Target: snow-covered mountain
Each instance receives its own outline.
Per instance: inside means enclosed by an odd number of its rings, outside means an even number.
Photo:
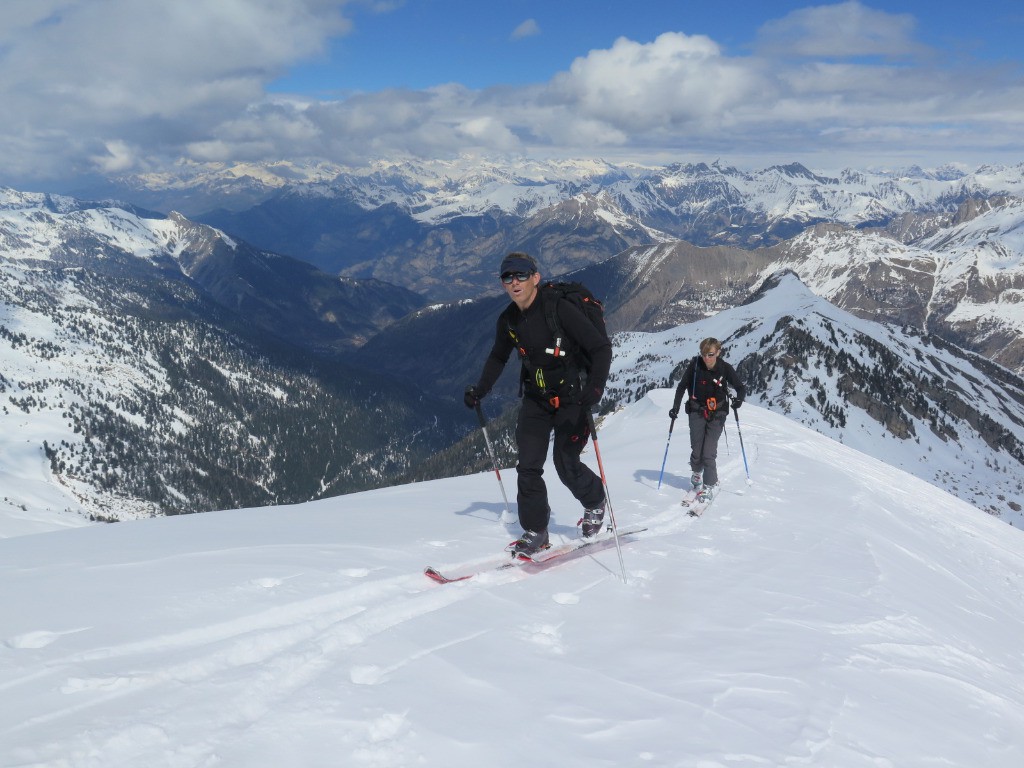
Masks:
[[[700,340],[711,335],[727,342],[727,354],[749,388],[751,401],[789,415],[821,433],[888,461],[1015,524],[1024,523],[1020,507],[1024,494],[1024,379],[987,358],[959,348],[936,336],[855,316],[814,295],[790,270],[769,277],[754,301],[741,304],[740,291],[710,300],[700,278],[705,265],[667,247],[635,250],[575,274],[605,299],[609,328],[617,329],[612,374],[601,408],[606,410],[641,397],[648,389],[677,383],[682,364],[695,354]],[[419,312],[377,336],[358,352],[357,360],[401,378],[418,375],[433,387],[434,396],[460,391],[475,380],[493,340],[495,319],[506,302],[497,297]],[[490,399],[504,406],[516,401],[518,365],[512,360]],[[670,326],[644,316],[640,308],[677,307],[684,303],[689,321]],[[495,444],[512,452],[511,422],[495,429]],[[649,322],[665,328],[656,332],[624,331]],[[440,348],[430,344],[436,337],[450,340]]]
[[[687,768],[800,765],[815,768],[1018,767],[1024,763],[1024,550],[1021,533],[918,479],[750,403],[741,410],[742,435],[753,484],[748,486],[733,420],[720,452],[725,490],[700,520],[683,516],[678,503],[686,478],[684,435],[672,439],[663,485],[657,489],[672,392],[661,389],[603,422],[598,440],[619,525],[644,524],[649,530],[622,545],[625,584],[614,546],[533,574],[524,568],[444,587],[426,580],[422,568],[487,561],[518,532],[499,523],[503,505],[493,472],[339,497],[308,504],[152,520],[0,540],[0,765],[44,768],[429,766],[509,768],[527,763],[587,768],[597,765]],[[551,485],[556,539],[574,537],[578,506],[556,480]]]
[[[277,250],[310,260],[328,271],[398,282],[436,300],[455,300],[494,291],[494,262],[508,250],[525,250],[539,257],[547,276],[572,272],[630,250],[684,250],[695,259],[694,246],[706,249],[698,262],[711,262],[700,286],[677,302],[637,308],[637,317],[652,317],[668,326],[693,319],[690,304],[703,302],[716,310],[743,296],[767,275],[784,267],[796,271],[814,291],[853,312],[916,328],[991,357],[1017,373],[1024,371],[1024,276],[1021,234],[1024,217],[1024,166],[978,169],[972,173],[913,169],[897,173],[842,172],[834,177],[812,172],[796,163],[747,173],[719,164],[617,169],[607,165],[463,165],[437,162],[346,172],[329,181],[283,187],[278,194],[248,211],[209,216],[211,223]]]
[[[265,188],[267,200],[279,191],[310,196],[345,196],[368,211],[389,204],[409,212],[419,221],[436,224],[457,217],[479,215],[495,209],[511,215],[526,217],[581,193],[597,194],[605,190],[624,210],[651,218],[667,212],[680,219],[697,219],[710,208],[739,207],[772,221],[815,220],[860,224],[923,208],[946,209],[968,198],[1005,194],[1024,197],[1024,166],[983,166],[971,171],[949,167],[926,170],[917,167],[879,171],[845,169],[835,174],[814,172],[797,163],[746,171],[719,162],[646,166],[589,160],[547,160],[466,156],[452,159],[379,160],[362,167],[332,166],[323,162],[189,166],[177,172],[114,178],[110,189],[124,190],[128,199],[151,205],[153,195],[197,194],[219,189],[220,207],[238,210],[239,206],[230,204],[232,183],[247,191],[255,184]],[[202,213],[215,207],[195,208],[170,197],[186,215]]]
[[[477,372],[492,336],[502,297],[429,309],[396,322],[416,302],[399,289],[330,277],[296,261],[257,249],[175,214],[166,217],[121,207],[8,191],[0,219],[8,249],[0,264],[7,321],[1,325],[10,358],[0,383],[7,400],[13,464],[43,462],[42,478],[79,483],[72,509],[84,498],[107,500],[90,512],[107,518],[118,488],[132,514],[212,508],[306,498],[382,483],[472,429],[455,397]],[[1019,372],[1022,284],[1019,200],[994,198],[962,204],[956,211],[901,219],[899,232],[820,225],[776,246],[751,249],[672,242],[630,249],[576,273],[607,302],[609,327],[616,331],[676,329],[684,336],[701,332],[682,325],[741,304],[761,281],[781,268],[792,270],[814,291],[866,319],[880,320],[810,351],[791,322],[778,346],[763,341],[760,359],[743,374],[771,407],[804,415],[805,423],[868,450],[881,433],[898,439],[897,463],[988,510],[1013,517],[1021,487],[1008,480],[1021,470],[1020,381],[1014,374],[949,346],[949,338]],[[930,366],[928,380],[909,371],[894,380],[879,350],[898,348],[906,356],[928,356],[939,345],[946,356]],[[373,375],[343,369],[309,371],[309,351],[347,346],[362,346],[352,361]],[[774,396],[763,373],[812,352],[814,356],[792,386]],[[969,445],[962,467],[934,469],[928,451]],[[614,388],[604,408],[662,381],[624,370],[633,385]],[[339,461],[311,467],[300,447],[311,441]],[[835,376],[828,366],[837,361],[872,360]],[[954,375],[959,370],[986,384],[982,396]],[[857,428],[837,434],[838,413]],[[12,508],[32,514],[25,499],[11,499]],[[921,436],[930,431],[946,442],[933,446]],[[461,465],[448,463],[448,473],[466,470],[476,456]],[[803,307],[803,296],[785,298]],[[154,462],[172,467],[154,473]],[[311,428],[317,437],[297,438]],[[804,401],[821,406],[806,412]],[[900,381],[917,382],[911,392]]]
[[[779,255],[769,269],[788,268],[794,270],[820,296],[859,315],[922,330],[989,357],[1018,373],[1024,372],[1024,199],[995,198],[986,201],[965,203],[952,213],[932,218],[926,233],[919,237],[904,236],[895,242],[884,233],[842,231],[822,226],[776,247]]]
[[[674,326],[739,303],[767,276],[783,269],[795,272],[814,293],[861,317],[934,335],[987,356],[1018,374],[1024,371],[1024,200],[996,198],[987,202],[962,204],[954,213],[915,218],[928,221],[916,236],[884,230],[854,229],[833,224],[819,224],[776,246],[751,249],[720,247],[700,248],[681,241],[631,249],[607,262],[615,265],[616,279],[599,278],[612,298],[612,327],[652,330]]]
[[[478,294],[494,278],[483,265],[505,250],[521,249],[539,255],[554,274],[597,262],[629,247],[680,239],[702,246],[729,244],[747,248],[771,245],[790,238],[817,223],[839,223],[850,227],[885,226],[904,216],[949,213],[965,202],[999,197],[1024,198],[1024,166],[981,167],[971,172],[951,168],[868,171],[847,169],[835,174],[814,172],[797,163],[746,172],[719,162],[646,167],[589,161],[549,161],[464,157],[451,160],[378,162],[361,168],[332,168],[319,164],[290,167],[212,167],[201,173],[193,167],[174,180],[166,175],[125,179],[107,191],[166,211],[168,205],[270,250],[303,258],[327,271],[398,282],[438,301]],[[243,184],[245,196],[256,183],[267,193],[256,204],[238,205],[231,201],[232,184]],[[173,197],[176,191],[212,201],[218,191],[222,202],[203,209]]]
[[[307,264],[260,251],[174,214],[169,217],[61,198],[2,190],[0,196],[0,469],[5,505],[31,528],[40,514],[112,519],[296,501],[377,485],[459,436],[461,431],[436,422],[446,405],[426,415],[417,405],[415,389],[318,358],[313,352],[353,344],[353,332],[366,334],[421,302],[400,288],[360,284],[319,273]]]
[[[696,354],[701,338],[716,337],[725,344],[724,357],[737,369],[748,388],[750,402],[759,403],[844,444],[900,468],[1018,526],[1024,525],[1024,380],[985,359],[928,336],[895,331],[843,311],[810,292],[793,273],[780,273],[769,280],[755,300],[701,321],[655,333],[625,333],[617,335],[607,398],[620,403],[640,399],[648,389],[678,384],[681,368]]]
[[[186,280],[227,310],[243,314],[245,322],[261,327],[264,331],[313,350],[336,351],[357,345],[384,326],[422,305],[424,300],[404,289],[377,281],[357,281],[324,274],[306,263],[256,248],[173,212],[166,216],[112,201],[95,202],[37,193],[26,193],[0,188],[0,258],[9,263],[51,267],[56,269],[83,268],[111,275],[129,275],[134,271]]]

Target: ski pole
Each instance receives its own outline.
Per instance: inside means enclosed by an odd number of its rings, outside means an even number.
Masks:
[[[589,409],[586,409],[587,418],[594,445],[595,453],[605,494],[605,502],[618,554],[623,582],[627,584],[627,580],[618,532],[610,497],[606,475],[604,469],[599,447],[596,425],[592,414]]]
[[[658,488],[660,490],[668,455],[670,442],[675,421],[675,417],[673,417],[670,422],[670,426],[667,439],[666,444],[661,471],[659,475]]]
[[[751,479],[743,442],[742,434],[738,417],[738,411],[735,407],[733,411],[737,426],[737,429],[739,436],[741,448],[748,485],[751,484]]]
[[[512,518],[512,514],[496,460],[496,456],[487,432],[485,419],[479,402],[477,402],[475,408],[486,445],[501,491],[505,506],[505,516],[503,522],[511,522]]]

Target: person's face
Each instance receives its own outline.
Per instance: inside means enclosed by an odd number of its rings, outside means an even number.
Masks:
[[[717,362],[720,351],[720,348],[713,348],[701,354],[707,368],[714,368]]]
[[[505,272],[501,277],[503,285],[511,300],[521,309],[529,307],[536,295],[541,276],[537,271],[528,272]]]

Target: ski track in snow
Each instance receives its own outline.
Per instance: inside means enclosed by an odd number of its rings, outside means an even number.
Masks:
[[[945,583],[959,594],[977,595],[978,605],[1022,600],[1021,580],[1008,581],[1001,597],[977,591],[991,565],[957,544],[965,529],[913,499],[922,485],[891,487],[892,470],[865,457],[856,475],[833,473],[827,487],[806,480],[849,457],[842,447],[816,436],[794,440],[748,424],[743,425],[753,483],[748,485],[737,441],[719,451],[724,487],[705,517],[691,519],[679,505],[685,461],[676,455],[677,472],[660,492],[647,474],[611,490],[618,527],[641,522],[649,529],[622,543],[629,581],[622,585],[614,545],[549,567],[574,577],[553,580],[547,599],[523,614],[516,603],[522,590],[543,589],[547,575],[514,568],[456,584],[436,585],[402,561],[398,572],[351,566],[313,577],[294,572],[245,574],[193,599],[236,616],[174,631],[137,630],[133,640],[106,643],[107,632],[91,637],[88,627],[36,629],[3,640],[5,654],[37,654],[39,662],[30,674],[0,676],[0,698],[16,702],[23,691],[48,690],[0,740],[0,765],[44,766],[421,765],[450,750],[456,765],[485,764],[496,748],[476,743],[474,733],[494,734],[490,711],[496,700],[512,741],[520,721],[543,701],[544,719],[536,725],[538,741],[562,738],[580,749],[577,765],[600,764],[611,754],[622,765],[621,743],[656,745],[627,755],[629,764],[716,767],[804,764],[895,767],[907,732],[933,733],[943,701],[972,701],[991,718],[987,733],[950,734],[951,762],[975,740],[1016,743],[1007,723],[1021,723],[1024,679],[968,640],[958,622],[996,621],[968,605],[952,616],[918,614],[912,595],[917,583]],[[592,593],[597,606],[623,599],[673,606],[662,635],[646,636],[642,655],[617,652],[570,618],[587,609]],[[518,662],[492,668],[470,650],[494,632],[518,640],[537,682],[533,695],[519,691]],[[907,513],[930,521],[945,550],[928,560],[917,554]],[[900,717],[859,742],[845,736],[879,700]],[[893,534],[887,541],[840,533],[865,527],[864,506],[890,516]],[[685,723],[686,761],[676,762],[663,751],[665,723]],[[460,692],[459,728],[430,700],[449,688]],[[386,689],[411,677],[424,692],[403,704]],[[553,688],[544,678],[565,679],[565,666],[581,666],[572,691]],[[980,689],[976,680],[1009,677],[1006,696]],[[473,602],[473,621],[452,622],[451,609]],[[682,578],[668,582],[657,572],[668,561],[680,565]],[[655,683],[648,666],[661,658],[672,672]],[[744,558],[745,550],[772,551],[772,558]],[[678,651],[699,636],[699,654]],[[441,540],[427,539],[424,548],[442,554]],[[490,765],[515,765],[514,750]],[[934,692],[934,701],[920,701],[921,687]],[[316,745],[303,745],[302,735],[316,733]],[[753,637],[754,645],[736,645],[736,637]],[[788,438],[784,456],[773,442]],[[146,567],[142,558],[122,569]],[[0,671],[14,666],[0,655]]]
[[[176,743],[191,741],[187,749],[168,760],[167,764],[214,765],[224,733],[242,732],[261,722],[277,720],[293,694],[325,675],[334,676],[354,654],[379,658],[373,663],[348,663],[346,677],[359,687],[380,685],[397,671],[432,654],[485,634],[487,629],[472,629],[463,637],[396,656],[384,663],[375,652],[352,653],[367,648],[392,628],[479,594],[481,586],[433,585],[419,573],[362,583],[219,623],[48,659],[44,669],[29,677],[9,679],[0,686],[0,695],[17,697],[21,685],[39,685],[41,676],[57,693],[47,711],[25,719],[12,730],[15,734],[68,720],[94,709],[127,711],[141,707],[152,727],[127,730],[92,728],[50,748],[43,760],[69,760],[71,765],[88,764],[90,754],[102,753],[114,764],[130,764],[134,757],[155,750],[174,753]],[[631,537],[648,544],[692,525],[673,502],[648,520],[649,531]],[[569,652],[557,625],[538,623],[520,628],[522,639],[559,657]],[[402,713],[386,713],[364,733],[368,745],[396,739],[403,730]],[[64,632],[39,631],[12,638],[5,643],[9,648],[32,649],[58,644]],[[478,579],[485,589],[533,576],[513,569]],[[551,597],[553,604],[570,607],[579,603],[588,586],[575,593],[555,592]],[[274,589],[284,583],[284,578],[268,577],[249,580],[242,588]],[[202,744],[158,723],[172,723],[189,734],[208,734]],[[143,661],[155,654],[174,663],[143,668]],[[609,571],[591,584],[590,588],[620,575]],[[354,575],[351,569],[339,571],[340,581],[349,581]],[[367,748],[376,758],[392,752]],[[226,706],[223,687],[232,689]]]
[[[163,700],[168,705],[148,715],[155,721],[181,718],[181,701],[174,695],[149,696],[151,688],[186,688],[193,692],[188,698],[195,730],[212,732],[246,727],[273,713],[280,702],[318,676],[335,667],[343,653],[364,644],[397,625],[463,598],[456,590],[427,590],[420,576],[404,576],[360,586],[196,630],[150,638],[145,641],[89,651],[48,662],[46,671],[68,702],[21,724],[18,729],[34,727],[100,704],[107,706],[112,698]],[[194,692],[203,686],[233,685],[234,671],[258,665],[261,672],[241,678],[228,708],[215,696],[216,707],[204,707]],[[132,659],[158,651],[179,661],[159,669],[132,672]],[[352,679],[362,684],[377,684],[389,671],[416,660],[414,655],[388,668],[369,673],[367,666],[352,670]],[[93,748],[91,735],[85,743],[66,745],[66,754],[85,756]],[[85,663],[91,668],[108,668],[110,674],[81,677],[70,672]],[[3,684],[4,696],[16,696],[21,681],[16,679]],[[157,727],[146,740],[167,738]],[[22,636],[20,647],[41,647]],[[52,642],[58,633],[33,633]]]

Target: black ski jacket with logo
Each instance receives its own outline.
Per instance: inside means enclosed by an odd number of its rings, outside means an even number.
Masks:
[[[702,356],[697,356],[689,362],[676,389],[673,408],[677,413],[684,394],[689,390],[689,397],[686,404],[686,413],[706,410],[705,417],[710,418],[716,415],[726,416],[729,409],[729,385],[735,390],[737,398],[741,401],[745,399],[746,389],[733,367],[719,357],[713,369],[708,369]],[[708,409],[708,400],[714,398],[715,409]]]
[[[546,400],[556,395],[566,402],[578,402],[580,395],[580,372],[575,363],[572,351],[577,348],[585,351],[591,362],[590,372],[586,374],[586,387],[603,393],[612,360],[612,346],[577,306],[568,301],[549,298],[545,299],[543,291],[539,291],[537,297],[524,312],[511,302],[497,319],[495,340],[477,386],[481,396],[489,392],[500,375],[513,351],[517,350],[523,364],[522,392]],[[571,346],[567,347],[569,354],[556,358],[550,353],[554,347],[554,333],[548,325],[543,306],[544,300],[555,300],[558,321]]]

